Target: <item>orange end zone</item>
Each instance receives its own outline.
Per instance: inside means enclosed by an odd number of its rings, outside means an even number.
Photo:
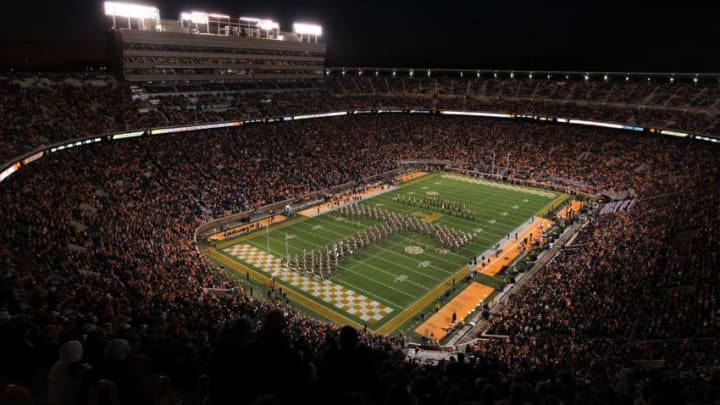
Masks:
[[[242,225],[223,232],[218,233],[214,234],[209,237],[210,240],[223,240],[230,237],[243,233],[249,232],[264,227],[268,224],[278,223],[288,218],[282,215],[274,215],[273,217],[269,217],[258,221]]]
[[[557,217],[565,219],[571,218],[578,215],[578,214],[585,204],[581,201],[573,200],[570,204],[557,212]]]
[[[502,248],[502,252],[500,257],[494,257],[490,258],[490,263],[481,268],[478,272],[490,276],[494,276],[501,271],[502,267],[509,263],[520,254],[519,246],[525,238],[528,238],[528,243],[531,244],[542,234],[543,229],[547,229],[552,226],[553,221],[543,218],[536,218],[532,224],[519,232],[517,240],[512,240],[506,243]]]
[[[493,288],[477,282],[473,282],[426,321],[414,330],[416,333],[422,336],[439,341],[447,335],[445,328],[452,327],[452,314],[456,313],[456,322],[462,321],[476,306],[488,297],[493,292]]]

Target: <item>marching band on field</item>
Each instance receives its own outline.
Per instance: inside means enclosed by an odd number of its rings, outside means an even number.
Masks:
[[[354,218],[368,218],[381,223],[349,236],[343,240],[309,252],[304,249],[302,255],[302,261],[296,253],[294,260],[287,264],[290,268],[307,276],[318,276],[321,280],[331,276],[332,272],[338,268],[340,258],[351,255],[396,233],[406,229],[429,236],[445,248],[453,250],[459,249],[470,243],[474,238],[473,234],[449,228],[443,225],[433,224],[414,217],[389,211],[385,209],[358,204],[352,204],[341,207],[338,211],[340,216]]]
[[[474,210],[468,209],[464,203],[460,202],[443,199],[441,199],[437,196],[427,196],[420,198],[405,196],[398,194],[394,200],[402,204],[419,207],[420,208],[440,208],[443,213],[465,219],[474,221],[476,217],[476,213]]]

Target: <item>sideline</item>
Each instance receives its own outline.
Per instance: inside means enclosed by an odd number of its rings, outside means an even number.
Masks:
[[[473,310],[489,296],[495,290],[491,287],[478,282],[473,282],[465,288],[456,296],[423,323],[414,330],[418,335],[438,341],[442,340],[449,333],[443,328],[448,327],[453,327],[452,317],[455,313],[457,323],[461,322],[472,313]]]

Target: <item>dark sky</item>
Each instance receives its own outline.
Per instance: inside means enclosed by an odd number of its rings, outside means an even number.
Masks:
[[[235,16],[270,17],[279,21],[282,29],[291,30],[293,21],[317,22],[324,27],[324,38],[328,45],[327,66],[429,67],[501,69],[659,72],[719,72],[720,24],[712,1],[686,1],[670,6],[658,2],[557,1],[544,3],[530,0],[424,1],[367,0],[363,1],[235,0],[147,0],[142,3],[158,6],[163,18],[177,18],[180,11],[200,10],[221,12]],[[102,61],[105,57],[104,31],[109,23],[102,13],[102,0],[12,0],[3,4],[3,24],[0,29],[0,67],[43,68],[77,60]]]

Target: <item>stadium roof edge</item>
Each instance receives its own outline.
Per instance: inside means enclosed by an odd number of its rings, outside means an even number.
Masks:
[[[585,75],[600,76],[606,75],[613,76],[631,76],[656,77],[715,78],[720,79],[720,72],[634,72],[612,71],[589,71],[567,70],[552,70],[540,69],[536,70],[520,69],[465,68],[467,69],[455,68],[403,67],[402,68],[386,67],[368,67],[358,66],[354,67],[334,66],[329,66],[324,69],[327,71],[360,71],[397,72],[409,72],[411,71],[419,73],[428,71],[436,73],[495,73],[508,74],[512,73],[519,74],[549,74],[581,76]]]

